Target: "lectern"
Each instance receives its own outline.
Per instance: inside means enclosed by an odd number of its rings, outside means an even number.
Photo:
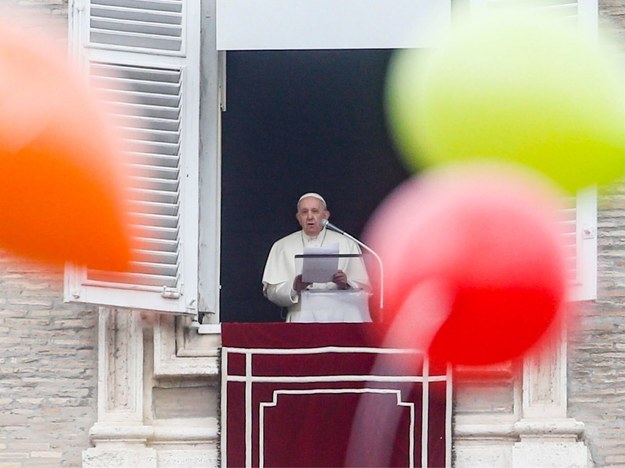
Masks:
[[[315,323],[326,322],[347,322],[351,323],[366,322],[371,322],[371,317],[369,311],[369,292],[362,289],[349,289],[345,290],[314,288],[303,290],[300,295],[301,309],[290,313],[289,322]],[[323,272],[319,274],[316,268],[322,269],[324,261],[334,262],[334,266],[339,269],[346,269],[348,261],[362,262],[362,254],[318,254],[304,254],[296,255],[295,259],[298,271],[302,272],[308,266],[308,274],[317,274],[323,276]],[[336,269],[333,269],[323,281],[329,280]],[[365,270],[364,261],[361,268]]]
[[[291,322],[371,322],[368,305],[369,293],[363,290],[336,290],[312,289],[301,292],[301,310],[296,312],[291,313]]]

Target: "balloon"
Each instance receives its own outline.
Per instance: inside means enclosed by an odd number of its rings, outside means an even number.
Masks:
[[[514,9],[513,14],[493,14],[465,21],[437,47],[430,50],[405,50],[395,55],[390,66],[387,87],[387,104],[390,123],[400,149],[408,165],[414,169],[433,164],[481,158],[512,161],[526,165],[545,174],[570,192],[595,183],[609,183],[625,174],[625,73],[614,51],[617,47],[606,38],[593,40],[585,36],[569,19],[563,20],[535,11],[530,15]]]
[[[120,154],[114,138],[81,75],[72,71],[68,63],[66,49],[55,48],[51,39],[36,34],[34,30],[23,31],[3,23],[0,40],[0,246],[18,254],[42,261],[60,264],[67,261],[103,269],[123,269],[128,267],[131,245],[125,218],[126,207],[123,193],[124,173]]]
[[[392,345],[426,349],[433,359],[459,364],[475,365],[501,362],[521,355],[534,345],[560,322],[566,291],[566,264],[562,233],[558,219],[560,192],[524,173],[480,165],[431,171],[402,185],[379,207],[367,228],[366,239],[384,262],[384,294],[385,304],[380,331],[391,336]]]

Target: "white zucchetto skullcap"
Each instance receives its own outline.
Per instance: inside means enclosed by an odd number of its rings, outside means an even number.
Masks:
[[[323,203],[325,209],[326,207],[327,209],[327,205],[324,198],[320,195],[318,193],[310,192],[302,195],[299,199],[297,204],[299,207],[299,203],[305,198],[309,198],[310,197],[315,198],[319,200]]]

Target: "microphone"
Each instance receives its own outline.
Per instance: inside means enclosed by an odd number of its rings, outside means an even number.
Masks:
[[[322,225],[323,226],[328,228],[343,235],[347,235],[347,233],[336,226],[329,222],[327,218],[324,218],[321,223]]]
[[[383,285],[384,277],[383,264],[381,259],[377,253],[372,249],[362,242],[346,232],[329,222],[327,218],[321,220],[321,225],[347,237],[372,254],[376,259],[378,263],[380,272],[380,298],[379,302],[380,312],[380,319],[382,319],[383,306],[384,302],[383,297],[384,286]]]

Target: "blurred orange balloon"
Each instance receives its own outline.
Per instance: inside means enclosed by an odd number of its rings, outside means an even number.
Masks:
[[[25,32],[5,23],[1,25],[0,48],[0,246],[20,255],[51,263],[72,262],[99,269],[122,270],[127,268],[130,259],[131,241],[127,230],[125,200],[123,189],[125,176],[120,152],[115,138],[82,75],[69,66],[66,49],[54,48],[54,42],[43,36],[36,36],[32,30]]]

